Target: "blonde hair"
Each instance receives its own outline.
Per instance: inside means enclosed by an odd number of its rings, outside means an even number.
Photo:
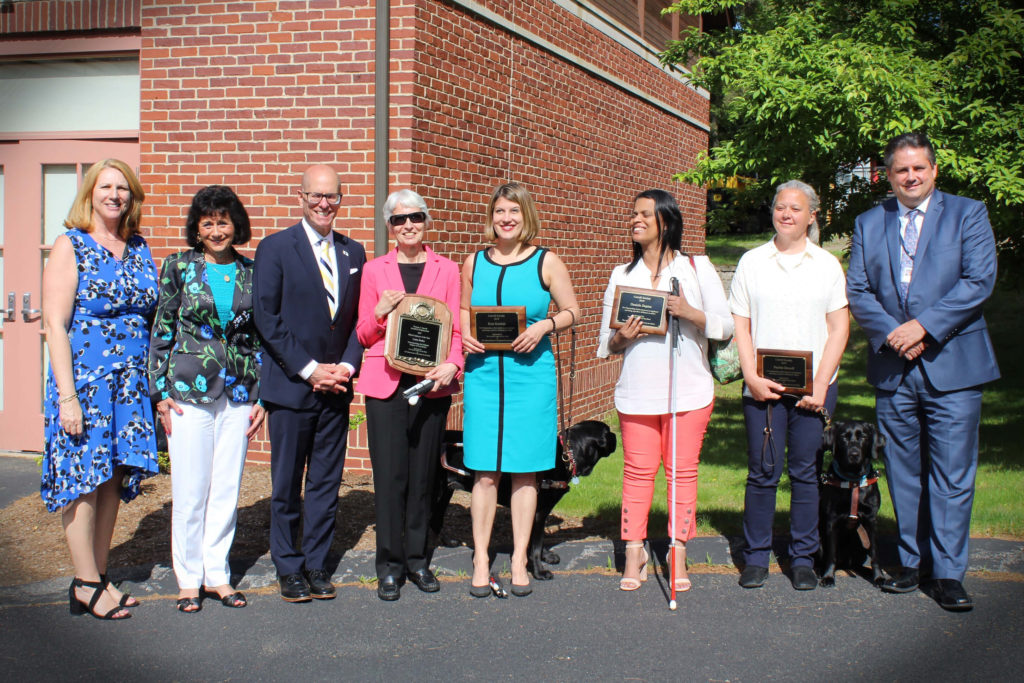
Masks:
[[[127,207],[122,214],[117,231],[120,238],[126,240],[133,235],[140,233],[140,221],[142,205],[145,195],[137,176],[126,163],[118,159],[108,158],[95,163],[85,172],[80,186],[64,224],[66,228],[75,228],[91,233],[93,216],[92,194],[100,174],[105,168],[112,168],[119,171],[128,183],[130,195]]]
[[[537,236],[540,226],[539,219],[535,205],[529,192],[524,186],[516,182],[508,182],[497,187],[492,195],[487,207],[487,222],[484,232],[491,239],[496,239],[496,234],[493,228],[493,215],[495,204],[500,197],[516,203],[519,206],[523,216],[523,227],[520,233],[520,242],[527,245]]]

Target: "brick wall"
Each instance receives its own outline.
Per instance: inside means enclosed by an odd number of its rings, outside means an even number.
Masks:
[[[303,169],[313,163],[328,163],[340,172],[345,196],[335,224],[372,249],[373,128],[373,5],[352,6],[334,1],[231,2],[201,1],[188,2],[145,2],[142,13],[142,45],[141,172],[149,191],[147,221],[155,254],[162,256],[184,247],[183,220],[195,190],[215,182],[232,186],[247,205],[254,228],[250,254],[261,237],[295,223],[302,216],[297,191]],[[368,469],[364,429],[350,437],[350,469]],[[266,461],[270,455],[265,435],[251,445],[250,459]]]
[[[679,198],[686,226],[685,249],[703,252],[704,192],[671,183],[672,173],[692,166],[696,153],[707,146],[706,133],[613,85],[591,76],[576,63],[596,64],[629,84],[675,106],[700,121],[708,121],[708,100],[548,0],[487,1],[479,4],[567,52],[566,56],[554,54],[478,17],[455,3],[420,0],[417,4],[413,92],[393,99],[411,106],[411,184],[428,199],[443,231],[434,237],[439,251],[458,261],[482,246],[483,211],[493,187],[508,178],[526,182],[537,202],[543,226],[537,243],[552,249],[567,263],[583,313],[577,329],[577,367],[574,418],[602,415],[612,407],[611,396],[620,361],[595,358],[602,297],[612,266],[628,260],[631,254],[625,221],[636,192],[652,187],[669,188]]]
[[[20,0],[0,8],[0,34],[39,33],[105,30],[135,30],[139,25],[142,0],[38,0],[24,1]]]
[[[702,129],[627,90],[633,88],[703,123],[708,119],[708,100],[550,0],[391,0],[390,188],[413,186],[427,199],[436,221],[431,246],[458,262],[482,246],[483,211],[493,187],[509,178],[526,182],[538,203],[543,227],[537,242],[560,255],[570,270],[582,310],[578,332],[575,420],[608,412],[619,360],[600,361],[594,357],[603,290],[612,267],[630,257],[625,221],[636,192],[652,187],[668,188],[678,196],[687,228],[684,249],[703,251],[704,192],[670,182],[672,173],[691,166],[708,139]],[[157,260],[184,247],[182,229],[191,194],[209,183],[232,185],[248,207],[254,231],[249,255],[261,237],[294,223],[301,213],[296,192],[302,170],[311,163],[329,163],[341,173],[345,195],[336,224],[373,251],[374,6],[325,0],[70,0],[14,3],[15,12],[0,15],[2,32],[141,29],[141,178],[148,194],[145,224]],[[363,428],[350,435],[349,471],[369,469]],[[266,461],[270,447],[263,437],[252,444],[250,458]],[[450,419],[452,426],[462,423],[458,398]],[[615,79],[594,77],[594,67]]]

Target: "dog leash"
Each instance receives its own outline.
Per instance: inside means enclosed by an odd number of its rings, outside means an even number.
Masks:
[[[571,416],[574,394],[574,382],[576,370],[576,349],[575,314],[571,309],[567,309],[573,319],[569,329],[570,333],[570,348],[568,408],[564,399],[564,388],[561,380],[562,370],[559,333],[554,331],[555,341],[553,345],[556,361],[556,386],[560,424],[559,440],[562,445],[562,459],[567,465],[571,479],[571,483],[575,485],[579,483],[579,479],[577,475],[577,465],[569,438],[567,424],[571,423]]]

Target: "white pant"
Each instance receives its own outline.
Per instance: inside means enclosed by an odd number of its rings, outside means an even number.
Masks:
[[[171,433],[168,438],[172,483],[172,554],[174,570],[180,589],[197,589],[202,584],[212,587],[230,583],[228,556],[235,533],[238,497],[248,441],[245,434],[250,423],[251,403],[235,403],[222,396],[215,403],[199,405],[178,401],[182,416],[171,410]]]

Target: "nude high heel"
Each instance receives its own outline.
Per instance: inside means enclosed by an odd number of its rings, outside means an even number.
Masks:
[[[625,546],[626,550],[626,567],[624,567],[624,575],[629,563],[629,550],[639,548],[641,551],[642,562],[639,570],[639,578],[635,578],[623,576],[620,580],[619,589],[623,591],[634,591],[639,589],[642,582],[646,581],[648,577],[648,566],[649,556],[644,546],[644,541],[628,541]]]

